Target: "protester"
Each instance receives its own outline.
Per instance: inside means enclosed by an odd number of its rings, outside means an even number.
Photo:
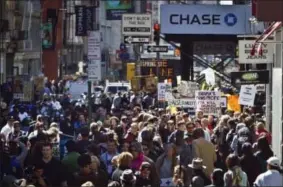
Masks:
[[[0,165],[1,185],[7,186],[16,184],[20,186],[52,187],[56,186],[65,187],[81,186],[110,187],[162,187],[171,186],[178,187],[197,186],[224,187],[269,186],[283,186],[281,164],[271,148],[271,134],[265,127],[266,123],[249,108],[243,108],[242,112],[229,110],[216,114],[211,115],[204,110],[197,109],[193,111],[176,106],[169,106],[165,103],[163,108],[158,107],[157,97],[153,93],[119,92],[113,96],[107,93],[100,93],[101,97],[95,96],[95,102],[89,102],[85,95],[77,100],[71,98],[64,88],[65,81],[54,81],[45,83],[36,101],[30,106],[18,100],[12,100],[8,102],[6,107],[9,111],[1,123]],[[93,109],[90,117],[87,111],[89,103]]]

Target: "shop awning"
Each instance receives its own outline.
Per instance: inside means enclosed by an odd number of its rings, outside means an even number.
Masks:
[[[273,22],[264,32],[259,38],[257,38],[253,46],[253,48],[251,52],[251,55],[254,55],[259,53],[260,55],[262,51],[261,50],[262,43],[269,37],[278,29],[282,26],[282,22]]]

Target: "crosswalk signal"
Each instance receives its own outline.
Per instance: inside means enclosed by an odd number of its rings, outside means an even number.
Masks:
[[[154,40],[157,46],[158,44],[159,46],[160,38],[160,25],[156,23],[155,25],[154,23]]]

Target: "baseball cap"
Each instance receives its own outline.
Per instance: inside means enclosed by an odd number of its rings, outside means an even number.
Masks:
[[[276,157],[270,157],[267,161],[268,164],[275,167],[280,167],[280,162],[278,158]]]

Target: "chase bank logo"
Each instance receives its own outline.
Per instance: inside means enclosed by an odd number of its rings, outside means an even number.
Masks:
[[[236,18],[235,14],[231,13],[229,13],[224,17],[224,21],[227,26],[234,26],[237,22],[237,16]]]

